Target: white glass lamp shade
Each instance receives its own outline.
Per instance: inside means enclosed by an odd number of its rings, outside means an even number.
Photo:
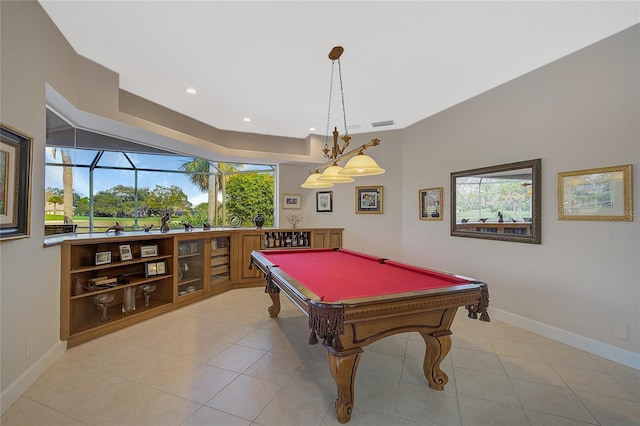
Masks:
[[[342,167],[334,165],[325,169],[325,170],[317,179],[318,182],[343,183],[349,183],[354,181],[354,179],[348,176],[339,173],[342,171]]]
[[[316,180],[322,175],[319,173],[312,173],[301,186],[303,188],[325,188],[332,187],[334,183],[328,182],[323,182]]]
[[[364,154],[358,154],[350,159],[339,173],[344,176],[366,176],[382,174],[386,171],[379,167],[377,163],[370,157]]]

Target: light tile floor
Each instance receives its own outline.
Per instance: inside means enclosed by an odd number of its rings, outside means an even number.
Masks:
[[[258,288],[231,291],[67,350],[0,419],[2,425],[278,425],[337,425],[333,403],[337,392],[326,361],[326,352],[321,345],[308,346],[307,319],[285,299],[279,319],[270,319],[266,310],[271,300]],[[499,321],[484,323],[467,318],[462,308],[453,325],[453,348],[442,365],[450,380],[442,393],[428,388],[422,369],[424,342],[416,332],[391,337],[365,348],[358,371],[355,392],[356,401],[350,425],[511,425],[639,425],[640,413],[640,372]]]

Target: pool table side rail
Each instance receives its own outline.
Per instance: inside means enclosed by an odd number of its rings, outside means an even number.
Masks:
[[[309,319],[309,326],[311,330],[310,343],[316,343],[315,333],[325,340],[324,345],[333,347],[337,352],[342,350],[339,336],[344,333],[344,327],[352,323],[364,320],[372,323],[387,319],[395,319],[399,316],[408,318],[429,311],[438,311],[444,309],[454,309],[463,305],[468,310],[470,318],[478,318],[478,312],[482,321],[489,321],[488,310],[488,287],[486,283],[476,280],[466,284],[434,289],[397,293],[392,295],[357,298],[333,302],[325,302],[319,297],[264,256],[258,251],[253,251],[252,262],[265,274],[266,282],[265,293],[278,293],[282,291]]]

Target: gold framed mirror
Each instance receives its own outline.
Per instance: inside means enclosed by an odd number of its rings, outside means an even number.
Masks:
[[[451,173],[451,235],[456,236],[535,244],[541,244],[541,159],[529,160]]]

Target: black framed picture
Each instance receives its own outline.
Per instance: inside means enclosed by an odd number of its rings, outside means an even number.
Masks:
[[[316,194],[316,212],[332,212],[332,191],[317,191]]]
[[[31,167],[33,144],[32,138],[4,124],[0,124],[0,240],[5,240],[29,237],[30,230]]]

